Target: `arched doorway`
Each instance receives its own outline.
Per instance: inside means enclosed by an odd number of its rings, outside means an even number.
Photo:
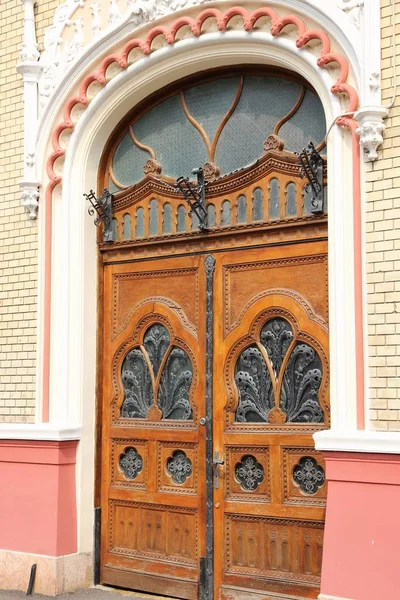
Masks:
[[[103,315],[100,334],[100,386],[102,394],[101,461],[102,550],[101,582],[189,599],[212,597],[239,599],[252,593],[317,598],[319,587],[326,488],[323,459],[313,448],[312,433],[329,426],[328,366],[327,213],[313,214],[295,153],[312,140],[323,153],[324,112],[316,94],[304,80],[285,71],[239,67],[182,81],[145,101],[123,120],[104,150],[98,189],[109,186],[114,194],[114,243],[100,244]],[[202,166],[207,181],[205,226],[189,209],[173,181]]]

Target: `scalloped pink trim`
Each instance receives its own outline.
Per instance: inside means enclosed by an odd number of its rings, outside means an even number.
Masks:
[[[47,211],[46,226],[45,305],[44,344],[44,366],[43,370],[44,382],[43,415],[44,422],[48,420],[49,410],[48,386],[50,346],[50,311],[51,299],[50,295],[51,261],[51,208],[53,189],[62,182],[62,177],[54,172],[54,165],[57,159],[65,155],[66,151],[60,144],[60,136],[65,129],[73,130],[75,126],[71,117],[72,110],[78,103],[87,108],[90,101],[87,95],[89,87],[94,81],[104,87],[107,83],[107,70],[115,61],[124,71],[128,66],[128,55],[135,48],[139,48],[144,55],[151,54],[153,40],[160,35],[172,46],[177,40],[178,33],[181,28],[189,26],[195,38],[200,36],[204,22],[210,18],[216,18],[219,31],[227,30],[231,19],[237,16],[242,17],[244,30],[250,32],[261,17],[271,18],[271,34],[276,38],[287,25],[294,25],[298,31],[296,46],[300,49],[305,47],[310,40],[320,40],[322,47],[317,63],[320,69],[335,61],[339,65],[340,71],[339,77],[331,89],[332,94],[346,94],[350,100],[348,111],[356,111],[359,102],[357,91],[348,83],[349,67],[347,59],[337,52],[331,52],[331,42],[326,32],[318,29],[307,30],[305,22],[294,14],[281,18],[275,10],[269,7],[262,7],[251,12],[240,6],[230,8],[223,13],[217,8],[206,8],[195,18],[183,16],[177,19],[170,27],[156,26],[151,29],[144,40],[136,38],[127,42],[119,54],[111,54],[103,59],[97,72],[91,73],[83,78],[78,95],[71,98],[65,104],[63,120],[53,130],[51,138],[53,150],[46,163],[46,169],[50,180],[46,192],[46,203]],[[349,127],[355,136],[354,120],[344,118],[337,121],[338,125]]]
[[[191,17],[181,17],[174,22],[169,29],[161,26],[156,26],[149,31],[144,41],[136,38],[130,41],[125,45],[120,54],[112,54],[103,59],[98,71],[86,76],[83,80],[80,88],[79,95],[68,100],[65,106],[63,122],[55,127],[52,137],[53,152],[47,160],[47,173],[51,181],[49,185],[54,188],[62,179],[54,173],[54,164],[57,159],[65,154],[65,149],[61,148],[59,141],[61,133],[66,129],[74,129],[74,124],[71,117],[72,110],[77,103],[86,107],[90,101],[87,96],[88,87],[95,81],[104,87],[107,82],[106,72],[110,65],[115,62],[124,70],[128,67],[128,54],[135,48],[139,48],[144,55],[150,55],[154,39],[160,35],[164,36],[168,44],[172,45],[176,42],[177,34],[182,27],[189,26],[194,36],[198,37],[201,33],[202,27],[205,21],[210,18],[216,18],[219,31],[223,31],[228,28],[230,20],[236,16],[241,16],[243,20],[243,26],[246,31],[251,31],[260,18],[268,16],[271,20],[271,32],[274,37],[278,36],[286,26],[293,25],[298,29],[298,36],[295,44],[299,48],[304,48],[309,41],[317,39],[322,43],[322,50],[316,64],[321,68],[325,68],[330,63],[335,62],[340,66],[340,73],[338,79],[331,89],[333,94],[348,94],[350,101],[348,112],[355,111],[358,106],[358,95],[354,87],[346,83],[349,73],[349,67],[348,62],[344,56],[335,52],[331,52],[331,45],[329,37],[324,31],[316,29],[307,31],[306,25],[302,19],[294,15],[290,15],[280,18],[278,14],[274,9],[267,7],[260,8],[250,13],[246,8],[235,6],[222,13],[219,9],[209,8],[204,10],[195,19]]]

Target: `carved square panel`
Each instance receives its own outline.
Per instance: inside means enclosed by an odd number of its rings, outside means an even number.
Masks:
[[[143,490],[147,490],[148,454],[147,442],[142,440],[122,439],[113,439],[111,449],[111,482],[112,486]]]
[[[236,500],[248,502],[270,502],[270,481],[269,448],[252,446],[246,447],[230,446],[226,446],[226,496],[227,500]]]
[[[306,447],[301,448],[287,447],[282,448],[283,458],[283,470],[284,504],[293,504],[325,506],[326,502],[327,488],[327,484],[325,480],[325,462],[321,454],[312,448]]]
[[[267,294],[271,290],[284,290],[288,295],[293,295],[293,289],[296,289],[296,299],[303,298],[308,302],[323,321],[328,321],[328,299],[327,288],[328,282],[327,255],[319,255],[276,259],[259,262],[251,262],[224,266],[223,276],[224,280],[224,304],[225,308],[224,325],[224,331],[225,335],[237,327],[246,311],[253,302]]]
[[[159,562],[187,565],[192,565],[196,564],[198,557],[199,540],[198,535],[198,515],[196,509],[163,505],[159,504],[140,503],[118,500],[110,500],[109,536],[109,552],[124,556],[139,558],[152,559]]]
[[[199,309],[199,273],[197,268],[181,268],[179,269],[115,274],[113,278],[113,339],[117,336],[126,326],[133,314],[144,302],[155,301],[160,302],[177,311],[186,327],[195,335],[197,334]]]
[[[198,476],[197,445],[183,442],[160,442],[158,445],[158,462],[157,485],[158,491],[166,491],[181,494],[196,494],[197,490]]]
[[[307,521],[298,521],[294,519],[285,519],[229,515],[226,520],[226,572],[233,575],[252,577],[259,577],[294,583],[318,585],[320,578],[322,550],[323,524]]]

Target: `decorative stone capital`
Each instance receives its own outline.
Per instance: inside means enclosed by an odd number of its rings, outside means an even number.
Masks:
[[[26,61],[27,62],[22,62],[17,65],[17,70],[19,74],[23,77],[24,81],[29,82],[38,83],[43,69],[43,65],[38,62]]]
[[[29,61],[33,62],[38,60],[40,56],[36,39],[34,12],[34,6],[37,0],[22,0],[24,7],[24,35],[20,58],[22,62]]]
[[[37,218],[37,214],[39,203],[39,184],[32,182],[21,182],[20,186],[22,194],[21,195],[22,205],[26,210],[29,214],[29,218],[33,220]]]
[[[355,115],[355,117],[359,125],[356,131],[360,138],[360,144],[363,148],[365,153],[365,157],[368,162],[373,162],[378,158],[377,149],[383,142],[383,132],[385,128],[384,120],[388,115],[388,110],[382,106],[368,106],[360,108]]]

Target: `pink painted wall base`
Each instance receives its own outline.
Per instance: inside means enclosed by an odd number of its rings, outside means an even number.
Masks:
[[[50,441],[0,440],[0,479],[1,483],[0,506],[0,549],[56,557],[77,553],[77,523],[75,469],[77,441]]]
[[[400,455],[324,452],[328,485],[328,496],[323,557],[321,597],[336,597],[357,600],[379,600],[385,598],[400,598],[400,589],[398,571],[398,541],[400,537]]]

